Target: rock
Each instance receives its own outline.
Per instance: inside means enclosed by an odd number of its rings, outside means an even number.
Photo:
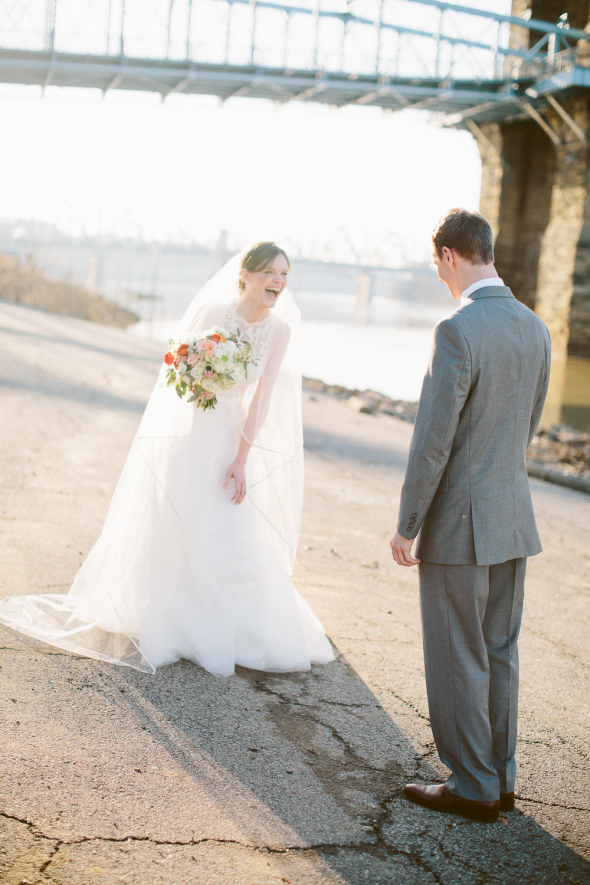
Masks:
[[[369,403],[364,399],[358,396],[350,396],[347,401],[349,408],[353,411],[360,413],[365,413],[372,414],[375,410],[375,406]]]

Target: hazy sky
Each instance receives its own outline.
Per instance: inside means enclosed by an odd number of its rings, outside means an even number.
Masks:
[[[105,98],[95,90],[47,88],[43,98],[38,88],[0,85],[0,169],[0,217],[43,219],[74,231],[133,234],[159,238],[180,237],[212,242],[224,228],[242,242],[269,237],[302,244],[332,243],[341,253],[348,236],[361,252],[396,231],[418,244],[426,243],[436,219],[451,206],[478,207],[481,162],[470,133],[434,128],[423,111],[385,115],[378,109],[358,106],[335,111],[321,105],[294,103],[277,108],[272,103],[244,98],[232,99],[222,106],[213,97],[171,96],[164,104],[157,95],[114,91]]]

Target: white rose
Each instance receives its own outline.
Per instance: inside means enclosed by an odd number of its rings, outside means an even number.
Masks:
[[[231,373],[234,379],[236,384],[244,380],[246,376],[246,369],[242,363],[233,363],[231,369]]]
[[[216,392],[216,386],[214,378],[202,377],[199,382],[200,386],[205,390],[212,392]]]

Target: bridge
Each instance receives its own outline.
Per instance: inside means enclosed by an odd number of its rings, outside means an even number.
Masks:
[[[590,213],[587,196],[588,136],[590,129],[590,0],[512,0],[511,10],[498,11],[498,2],[479,0],[479,7],[436,0],[298,0],[297,5],[267,0],[0,0],[0,82],[28,85],[97,88],[104,94],[121,89],[158,92],[164,101],[173,94],[211,94],[223,101],[237,97],[263,98],[278,102],[318,102],[340,108],[351,105],[382,108],[387,111],[428,110],[440,126],[467,129],[475,136],[483,161],[481,209],[495,229],[498,270],[522,300],[537,311],[550,326],[556,352],[590,356]]]
[[[447,126],[477,120],[501,120],[544,103],[532,91],[543,97],[564,89],[590,85],[590,34],[571,26],[566,17],[555,23],[435,0],[306,0],[297,6],[269,0],[155,0],[78,0],[3,0],[0,4],[0,81],[45,87],[49,85],[98,88],[105,94],[113,89],[150,90],[165,97],[176,93],[217,95],[222,102],[236,95],[284,101],[322,102],[339,108],[349,104],[376,106],[394,111],[409,108],[445,113]],[[531,48],[525,47],[527,34],[536,35]]]

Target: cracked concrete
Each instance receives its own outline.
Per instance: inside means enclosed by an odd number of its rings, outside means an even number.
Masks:
[[[435,782],[445,774],[433,746],[424,689],[416,573],[392,567],[388,553],[411,427],[391,417],[353,414],[337,399],[305,394],[307,497],[295,581],[322,619],[339,655],[333,664],[301,674],[267,674],[243,670],[221,681],[184,661],[160,670],[155,677],[62,653],[4,631],[0,633],[0,694],[4,711],[0,743],[0,881],[5,885],[113,885],[119,883],[186,885],[394,885],[562,885],[590,883],[590,773],[587,735],[590,718],[590,557],[588,553],[590,498],[582,493],[533,481],[533,492],[546,553],[530,561],[521,651],[522,677],[517,810],[491,826],[440,815],[405,802],[400,791],[408,779]],[[1,593],[6,594],[66,589],[100,529],[109,498],[157,370],[161,348],[115,330],[0,303],[2,490]],[[26,377],[14,369],[25,352],[28,366]]]

